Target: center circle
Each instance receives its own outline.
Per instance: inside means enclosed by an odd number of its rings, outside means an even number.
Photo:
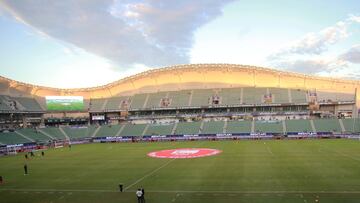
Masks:
[[[182,148],[178,149],[172,149],[157,151],[151,152],[147,154],[148,156],[156,158],[166,158],[179,159],[192,158],[196,158],[210,156],[216,155],[222,152],[221,150],[205,148]]]

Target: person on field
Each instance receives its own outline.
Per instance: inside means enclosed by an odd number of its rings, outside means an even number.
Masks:
[[[0,176],[0,184],[4,183],[3,182],[3,178],[4,177]]]
[[[123,184],[119,184],[119,188],[120,192],[123,192]]]
[[[143,186],[141,189],[142,194],[141,199],[142,203],[145,203],[145,192]]]
[[[137,197],[138,203],[142,203],[142,193],[141,189],[139,189],[136,191],[136,195]]]
[[[44,151],[42,151],[41,154],[43,157],[45,155]]]
[[[27,164],[24,164],[24,175],[28,175],[28,168]]]
[[[34,157],[35,156],[33,151],[31,151],[30,154],[31,157]]]
[[[25,155],[25,159],[28,159],[28,155],[26,153]]]

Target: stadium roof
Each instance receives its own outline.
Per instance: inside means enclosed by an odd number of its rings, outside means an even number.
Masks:
[[[314,89],[332,92],[337,92],[354,93],[355,88],[360,87],[360,81],[356,80],[351,80],[321,77],[283,71],[274,70],[269,68],[265,68],[245,65],[225,64],[190,64],[188,65],[180,65],[150,70],[121,79],[103,86],[84,88],[64,89],[39,86],[25,83],[13,80],[0,76],[0,93],[32,95],[37,96],[62,95],[76,96],[83,96],[86,98],[96,98],[109,97],[117,95],[130,95],[138,93],[165,91],[174,91],[187,89],[224,88],[245,86],[262,87],[294,88],[299,89]]]

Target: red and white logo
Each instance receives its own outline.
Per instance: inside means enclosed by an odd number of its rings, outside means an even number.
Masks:
[[[212,156],[218,154],[222,152],[221,150],[204,148],[182,148],[180,149],[174,149],[157,151],[148,153],[147,155],[151,157],[158,158],[175,158],[173,159],[182,158],[196,158],[201,157]]]

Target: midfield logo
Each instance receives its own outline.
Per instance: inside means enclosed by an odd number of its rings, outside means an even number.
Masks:
[[[199,152],[199,150],[176,150],[174,151],[170,154],[177,155],[188,155],[195,154]]]
[[[196,158],[208,156],[212,156],[218,154],[222,152],[221,150],[204,148],[184,148],[180,149],[174,149],[157,151],[148,153],[148,156],[156,158],[171,158],[175,159],[180,158]]]

